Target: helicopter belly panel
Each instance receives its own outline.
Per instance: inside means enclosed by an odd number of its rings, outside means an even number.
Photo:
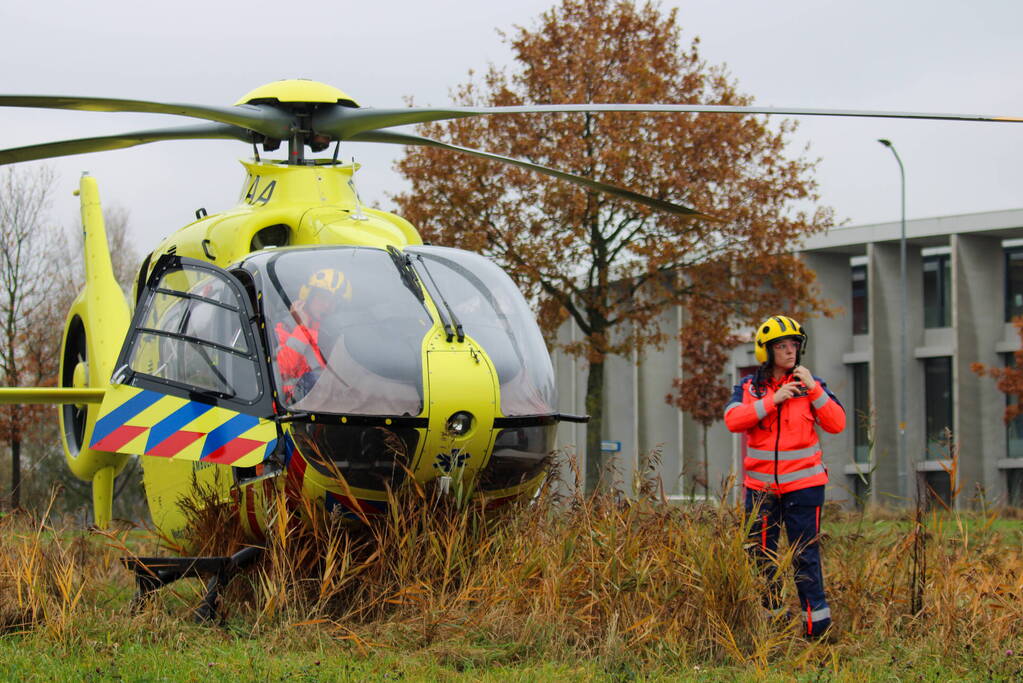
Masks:
[[[275,448],[277,437],[276,425],[272,422],[216,406],[154,391],[121,385],[114,385],[107,391],[93,435],[92,447],[96,450],[244,467],[261,463]]]
[[[144,486],[151,517],[154,524],[164,537],[180,544],[188,544],[187,528],[191,521],[186,511],[188,500],[200,506],[216,503],[230,503],[233,478],[229,467],[210,465],[204,463],[160,458],[144,458],[142,462]]]

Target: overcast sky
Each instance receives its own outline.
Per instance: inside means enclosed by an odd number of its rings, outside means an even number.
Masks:
[[[134,1],[14,3],[0,3],[0,93],[84,95],[227,105],[258,85],[282,78],[310,78],[337,86],[366,106],[402,106],[407,95],[420,105],[447,105],[449,89],[465,81],[469,70],[510,63],[510,53],[496,29],[533,24],[550,0],[519,0],[513,4],[465,0],[272,3],[195,2],[149,3]],[[700,37],[705,60],[727,64],[741,91],[765,105],[1023,115],[1019,42],[1023,21],[1023,2],[1007,0],[841,0],[693,0],[662,3],[678,7],[685,38]],[[893,140],[907,168],[907,215],[912,218],[1023,207],[1023,125],[870,120],[803,119],[791,153],[810,143],[810,157],[821,159],[818,175],[823,201],[853,225],[899,219],[898,167],[890,152],[875,141],[881,136]],[[78,210],[71,193],[82,170],[97,176],[104,201],[128,207],[140,250],[151,249],[166,235],[192,219],[197,206],[220,211],[234,205],[244,175],[236,160],[251,153],[237,141],[163,143],[50,161],[60,178],[53,219],[69,225]],[[0,148],[186,123],[183,119],[148,115],[1,109]],[[341,152],[365,165],[357,179],[364,201],[388,209],[388,193],[402,189],[402,180],[390,169],[400,148],[350,143]]]

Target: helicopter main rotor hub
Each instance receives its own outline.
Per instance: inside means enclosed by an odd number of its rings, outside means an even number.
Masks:
[[[305,163],[305,149],[307,145],[313,153],[325,150],[333,140],[329,135],[317,134],[312,127],[313,114],[320,105],[359,108],[357,102],[343,91],[332,86],[307,79],[289,79],[266,84],[251,91],[237,101],[235,105],[268,105],[293,117],[293,121],[288,138],[289,147],[287,163],[300,165]],[[264,151],[275,151],[281,141],[256,133],[253,142],[262,144]]]

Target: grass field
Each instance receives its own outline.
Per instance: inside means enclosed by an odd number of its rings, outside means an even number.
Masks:
[[[742,514],[731,506],[670,507],[647,495],[632,501],[543,497],[529,506],[489,511],[440,499],[413,488],[396,496],[389,515],[355,527],[327,522],[310,527],[293,523],[313,510],[289,510],[283,498],[277,504],[274,529],[259,564],[234,580],[223,598],[221,624],[197,625],[192,614],[204,591],[198,579],[185,579],[163,590],[137,614],[128,609],[135,585],[117,559],[125,554],[162,554],[153,535],[136,529],[103,534],[65,529],[17,514],[0,518],[0,676],[4,680],[748,680],[1023,680],[1023,523],[1017,514],[930,512],[915,520],[910,512],[876,511],[863,516],[829,510],[823,540],[825,575],[837,627],[828,642],[808,642],[800,637],[798,620],[769,620],[759,605],[764,583],[747,558]],[[195,514],[195,539],[204,553],[225,554],[240,548],[236,520],[223,508]],[[789,554],[777,558],[788,576]],[[797,611],[790,578],[785,589]]]

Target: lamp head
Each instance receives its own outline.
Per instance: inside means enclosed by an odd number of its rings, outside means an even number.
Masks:
[[[890,140],[886,139],[878,139],[878,142],[889,148],[893,146]]]

